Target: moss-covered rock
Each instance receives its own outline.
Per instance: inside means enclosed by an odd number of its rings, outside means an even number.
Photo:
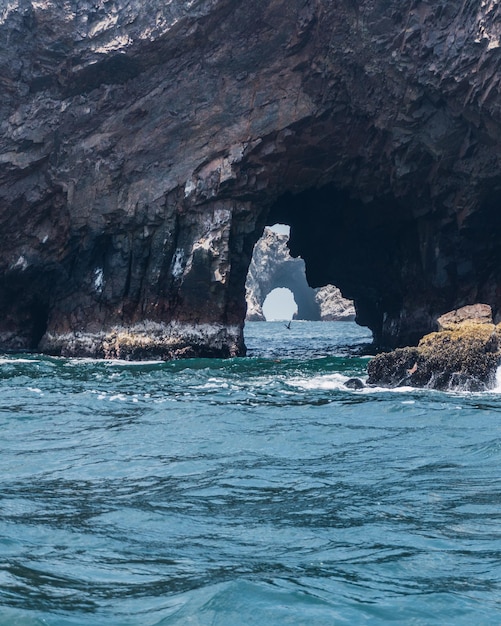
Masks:
[[[398,349],[392,352],[378,355],[368,365],[368,384],[395,386],[406,385],[439,389],[457,389],[473,391],[485,390],[493,386],[497,369],[501,359],[501,326],[485,321],[480,322],[476,318],[449,325],[448,329],[426,335],[416,347]]]

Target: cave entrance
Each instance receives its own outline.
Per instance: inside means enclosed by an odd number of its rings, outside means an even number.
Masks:
[[[289,231],[289,226],[277,223],[265,229],[261,238],[256,244],[248,273],[246,287],[247,313],[247,321],[268,321],[272,319],[288,320],[293,319],[316,321],[320,320],[320,308],[316,298],[316,291],[308,285],[306,278],[304,260],[290,256],[288,247]]]
[[[305,260],[307,283],[316,289],[332,284],[340,289],[343,296],[355,302],[357,324],[371,328],[376,345],[387,346],[396,335],[400,341],[404,329],[401,327],[403,299],[418,286],[420,255],[417,232],[410,205],[405,205],[390,193],[380,196],[358,196],[358,192],[340,188],[330,183],[324,186],[311,188],[295,193],[288,191],[277,198],[268,215],[268,224],[285,223],[290,225],[288,248],[291,255]],[[403,266],[408,274],[416,277],[415,284],[406,284]],[[407,334],[417,334],[422,330],[416,324],[416,328],[405,329]]]

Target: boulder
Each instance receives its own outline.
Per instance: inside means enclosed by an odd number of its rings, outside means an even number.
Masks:
[[[461,325],[465,322],[468,322],[472,324],[493,324],[492,308],[486,304],[475,304],[473,305],[469,305],[447,313],[438,318],[437,322],[439,331],[444,330],[451,330]]]
[[[365,386],[362,380],[358,378],[354,377],[355,378],[350,378],[344,383],[347,388],[355,390],[363,389]]]

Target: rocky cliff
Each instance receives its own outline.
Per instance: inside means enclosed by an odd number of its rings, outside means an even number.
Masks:
[[[249,3],[238,0],[11,0],[0,8],[0,349],[39,349],[50,353],[124,357],[244,354],[242,330],[245,313],[245,281],[253,247],[268,222],[291,224],[291,251],[305,260],[309,283],[316,288],[332,282],[355,302],[358,322],[371,328],[378,343],[389,346],[412,342],[433,328],[439,314],[476,301],[489,303],[497,317],[501,301],[501,191],[500,8],[494,0],[451,2],[447,0],[258,0]]]
[[[328,321],[340,321],[353,320],[355,316],[354,306],[352,302],[343,298],[339,290],[331,285],[316,289],[311,288],[307,283],[305,275],[305,265],[303,260],[299,258],[292,258],[287,247],[288,235],[278,233],[266,227],[263,235],[254,248],[253,254],[247,277],[246,285],[247,319],[251,321],[261,321],[265,319],[262,308],[268,294],[276,288],[288,288],[292,293],[297,306],[297,312],[295,319],[315,321],[323,320]]]

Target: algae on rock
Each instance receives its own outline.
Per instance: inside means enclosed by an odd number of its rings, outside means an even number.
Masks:
[[[466,318],[464,309],[453,312],[457,321],[447,325],[446,329],[429,334],[422,338],[417,347],[406,347],[376,356],[368,365],[368,383],[393,386],[405,385],[438,389],[452,389],[474,391],[486,390],[494,385],[496,372],[501,359],[501,324],[495,325],[492,321],[492,315],[486,316],[484,310],[481,316]],[[448,314],[450,320],[453,314]]]

